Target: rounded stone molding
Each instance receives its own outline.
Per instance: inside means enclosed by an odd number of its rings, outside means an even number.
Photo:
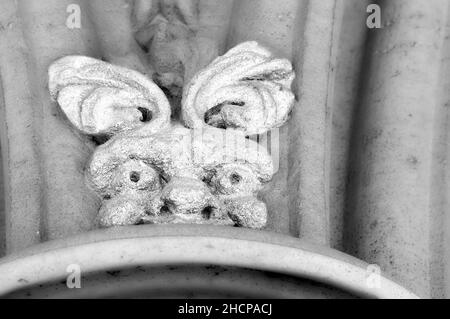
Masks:
[[[291,237],[266,232],[243,229],[231,229],[223,226],[189,225],[142,225],[107,229],[89,232],[84,235],[43,243],[4,258],[0,265],[0,295],[6,296],[19,290],[58,281],[65,281],[68,275],[67,267],[74,264],[79,265],[82,275],[103,271],[115,272],[132,267],[202,265],[229,267],[261,271],[305,279],[332,287],[359,297],[384,298],[417,298],[413,294],[382,275],[379,279],[379,284],[372,287],[367,284],[368,264],[335,250],[306,243]],[[166,289],[171,287],[168,281]]]

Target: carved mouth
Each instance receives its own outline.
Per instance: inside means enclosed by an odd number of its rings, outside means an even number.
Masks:
[[[239,106],[243,107],[246,103],[242,101],[225,101],[211,108],[205,113],[204,118],[205,123],[206,123],[211,126],[224,129],[229,128],[236,128],[239,126],[234,123],[229,121],[227,121],[223,118],[222,113],[221,113],[224,106],[229,105]]]
[[[142,218],[141,223],[150,224],[173,223],[177,223],[181,224],[185,223],[192,224],[211,224],[230,225],[230,226],[235,224],[233,220],[226,213],[222,216],[216,214],[217,208],[211,205],[208,205],[199,212],[195,213],[190,212],[180,213],[173,213],[171,208],[166,204],[164,204],[157,215],[151,214]]]

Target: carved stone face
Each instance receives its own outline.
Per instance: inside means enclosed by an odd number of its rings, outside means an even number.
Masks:
[[[88,135],[109,137],[107,142],[96,149],[87,167],[86,173],[88,184],[104,199],[99,214],[100,225],[105,227],[141,223],[206,223],[261,228],[265,226],[267,217],[266,205],[256,197],[263,184],[270,180],[274,172],[271,158],[266,149],[245,136],[250,134],[261,133],[280,125],[286,120],[294,99],[289,87],[294,76],[288,60],[273,59],[268,51],[260,47],[254,41],[240,45],[214,61],[205,69],[197,74],[185,88],[182,105],[183,123],[170,123],[170,105],[161,90],[149,79],[139,73],[87,57],[71,56],[56,61],[49,69],[49,86],[51,94],[58,102],[70,121],[80,130]]]
[[[91,160],[87,172],[90,183],[105,199],[100,214],[100,223],[105,226],[141,223],[209,223],[230,225],[234,224],[255,228],[263,227],[266,220],[266,205],[255,197],[263,183],[269,180],[273,173],[271,158],[268,153],[254,142],[244,138],[243,134],[237,134],[214,128],[206,128],[198,132],[174,125],[148,137],[127,137],[116,138],[98,147]]]

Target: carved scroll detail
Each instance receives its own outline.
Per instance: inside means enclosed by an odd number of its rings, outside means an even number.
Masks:
[[[263,133],[275,127],[281,126],[287,119],[295,99],[290,87],[294,77],[291,63],[285,59],[277,59],[266,49],[254,42],[245,42],[235,47],[222,56],[214,60],[209,66],[198,73],[184,89],[182,105],[183,119],[185,124],[190,128],[200,127],[206,124],[221,128],[231,128],[242,130],[247,135]]]
[[[148,133],[157,131],[169,123],[170,117],[170,105],[162,91],[150,80],[140,73],[85,56],[67,56],[53,63],[49,69],[49,88],[52,98],[57,100],[62,109],[72,123],[81,131],[87,134],[111,136],[119,132],[141,128]]]

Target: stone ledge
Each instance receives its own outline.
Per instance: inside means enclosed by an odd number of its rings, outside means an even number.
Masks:
[[[306,243],[298,239],[266,232],[216,226],[194,225],[142,225],[93,231],[86,234],[40,244],[16,254],[12,254],[0,261],[0,296],[31,286],[65,279],[68,274],[66,270],[68,265],[77,264],[83,272],[87,274],[100,271],[117,270],[133,267],[199,265],[212,265],[271,272],[309,280],[336,288],[360,297],[383,298],[416,298],[417,296],[385,277],[380,277],[379,288],[369,288],[366,283],[368,264],[335,250]]]

